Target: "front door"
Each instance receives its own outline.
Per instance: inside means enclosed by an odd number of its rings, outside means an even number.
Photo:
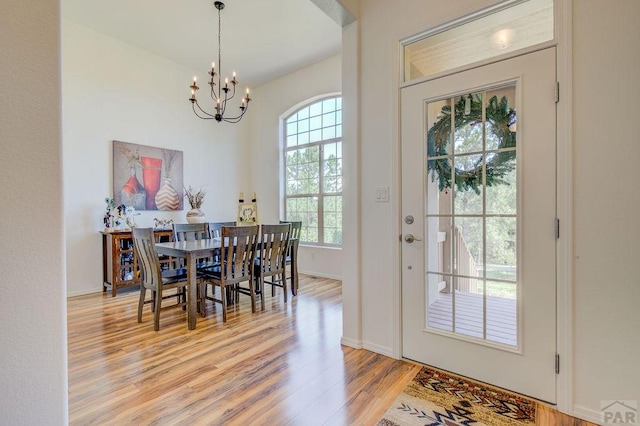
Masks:
[[[401,92],[402,182],[402,272],[403,356],[407,358],[550,402],[555,402],[556,304],[556,244],[554,228],[556,213],[556,168],[555,47],[403,88]]]

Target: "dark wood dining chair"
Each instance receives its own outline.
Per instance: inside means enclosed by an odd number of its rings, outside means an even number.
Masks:
[[[142,323],[142,313],[144,304],[151,304],[151,309],[154,314],[154,330],[159,331],[160,315],[161,310],[165,309],[162,305],[162,301],[169,298],[175,298],[177,294],[166,295],[165,290],[176,289],[178,292],[177,303],[169,306],[167,308],[178,306],[186,306],[186,297],[185,293],[187,284],[187,279],[186,270],[182,268],[176,269],[168,269],[162,270],[159,257],[155,245],[155,239],[153,229],[149,228],[133,228],[132,232],[134,247],[141,273],[140,290],[140,295],[138,307],[138,323]],[[146,298],[146,289],[151,290],[152,296],[148,301]]]
[[[261,225],[260,236],[259,254],[256,260],[256,266],[259,283],[258,287],[261,298],[261,306],[264,311],[265,305],[265,295],[266,289],[265,284],[271,285],[272,291],[272,297],[275,297],[275,287],[279,287],[283,289],[285,304],[287,300],[286,258],[290,238],[291,228],[290,222],[285,224]]]
[[[258,225],[254,226],[222,226],[221,234],[220,265],[202,273],[207,279],[201,283],[201,305],[200,309],[204,312],[206,299],[221,304],[223,311],[223,322],[227,322],[227,309],[231,292],[238,298],[241,293],[250,296],[251,300],[252,312],[256,313],[256,306],[254,282],[254,262],[258,239]],[[216,297],[215,286],[220,287],[220,298]],[[211,297],[207,293],[207,288],[210,284],[212,288]],[[241,284],[246,283],[246,288]]]
[[[221,236],[221,230],[223,226],[236,226],[236,222],[234,221],[229,221],[227,222],[210,222],[206,225],[208,225],[208,231],[210,238],[220,238]]]
[[[207,223],[182,223],[178,224],[173,224],[173,241],[190,241],[204,239],[209,239],[209,233]],[[197,270],[207,269],[217,265],[215,258],[205,258],[203,259],[199,259],[197,263]]]
[[[208,228],[206,223],[194,223],[188,224],[181,223],[183,224],[173,224],[173,235],[174,241],[184,241],[197,240],[202,239],[209,238]]]
[[[291,228],[290,241],[289,246],[285,260],[286,266],[289,266],[289,273],[286,278],[291,281],[291,290],[293,295],[296,295],[299,283],[298,266],[297,257],[301,232],[302,226],[302,221],[280,221],[281,224],[291,223]]]

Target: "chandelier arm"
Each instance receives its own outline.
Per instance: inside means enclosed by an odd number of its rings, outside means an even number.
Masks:
[[[226,112],[227,101],[229,100],[227,96],[228,95],[228,91],[226,90],[224,90],[225,96],[224,94],[224,99],[221,103],[221,112],[224,116],[225,110]]]
[[[196,115],[197,116],[202,119],[213,119],[216,117],[215,116],[205,111],[201,108],[197,102],[192,102],[192,107],[193,111]],[[201,116],[196,109],[196,105],[199,111],[200,110],[206,116]]]
[[[218,97],[213,87],[211,87],[210,95],[212,100],[217,103]]]
[[[248,104],[247,104],[240,114],[241,115],[239,115],[235,117],[226,117],[223,119],[225,122],[236,123],[240,121],[248,109]]]
[[[232,94],[229,98],[225,97],[225,100],[229,100],[233,99],[236,93],[235,94],[236,90],[236,84],[232,84],[233,88]]]

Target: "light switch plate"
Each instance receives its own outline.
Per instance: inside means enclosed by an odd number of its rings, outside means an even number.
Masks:
[[[389,202],[389,187],[385,186],[375,187],[375,202]]]

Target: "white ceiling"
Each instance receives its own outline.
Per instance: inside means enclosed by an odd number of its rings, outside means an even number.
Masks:
[[[222,27],[222,76],[229,75],[235,70],[242,88],[246,85],[254,87],[339,53],[341,48],[341,27],[329,17],[310,0],[227,0],[221,13]],[[211,0],[61,0],[63,24],[67,19],[124,42],[157,54],[191,69],[203,82],[213,60],[219,66],[217,56],[218,12]]]

